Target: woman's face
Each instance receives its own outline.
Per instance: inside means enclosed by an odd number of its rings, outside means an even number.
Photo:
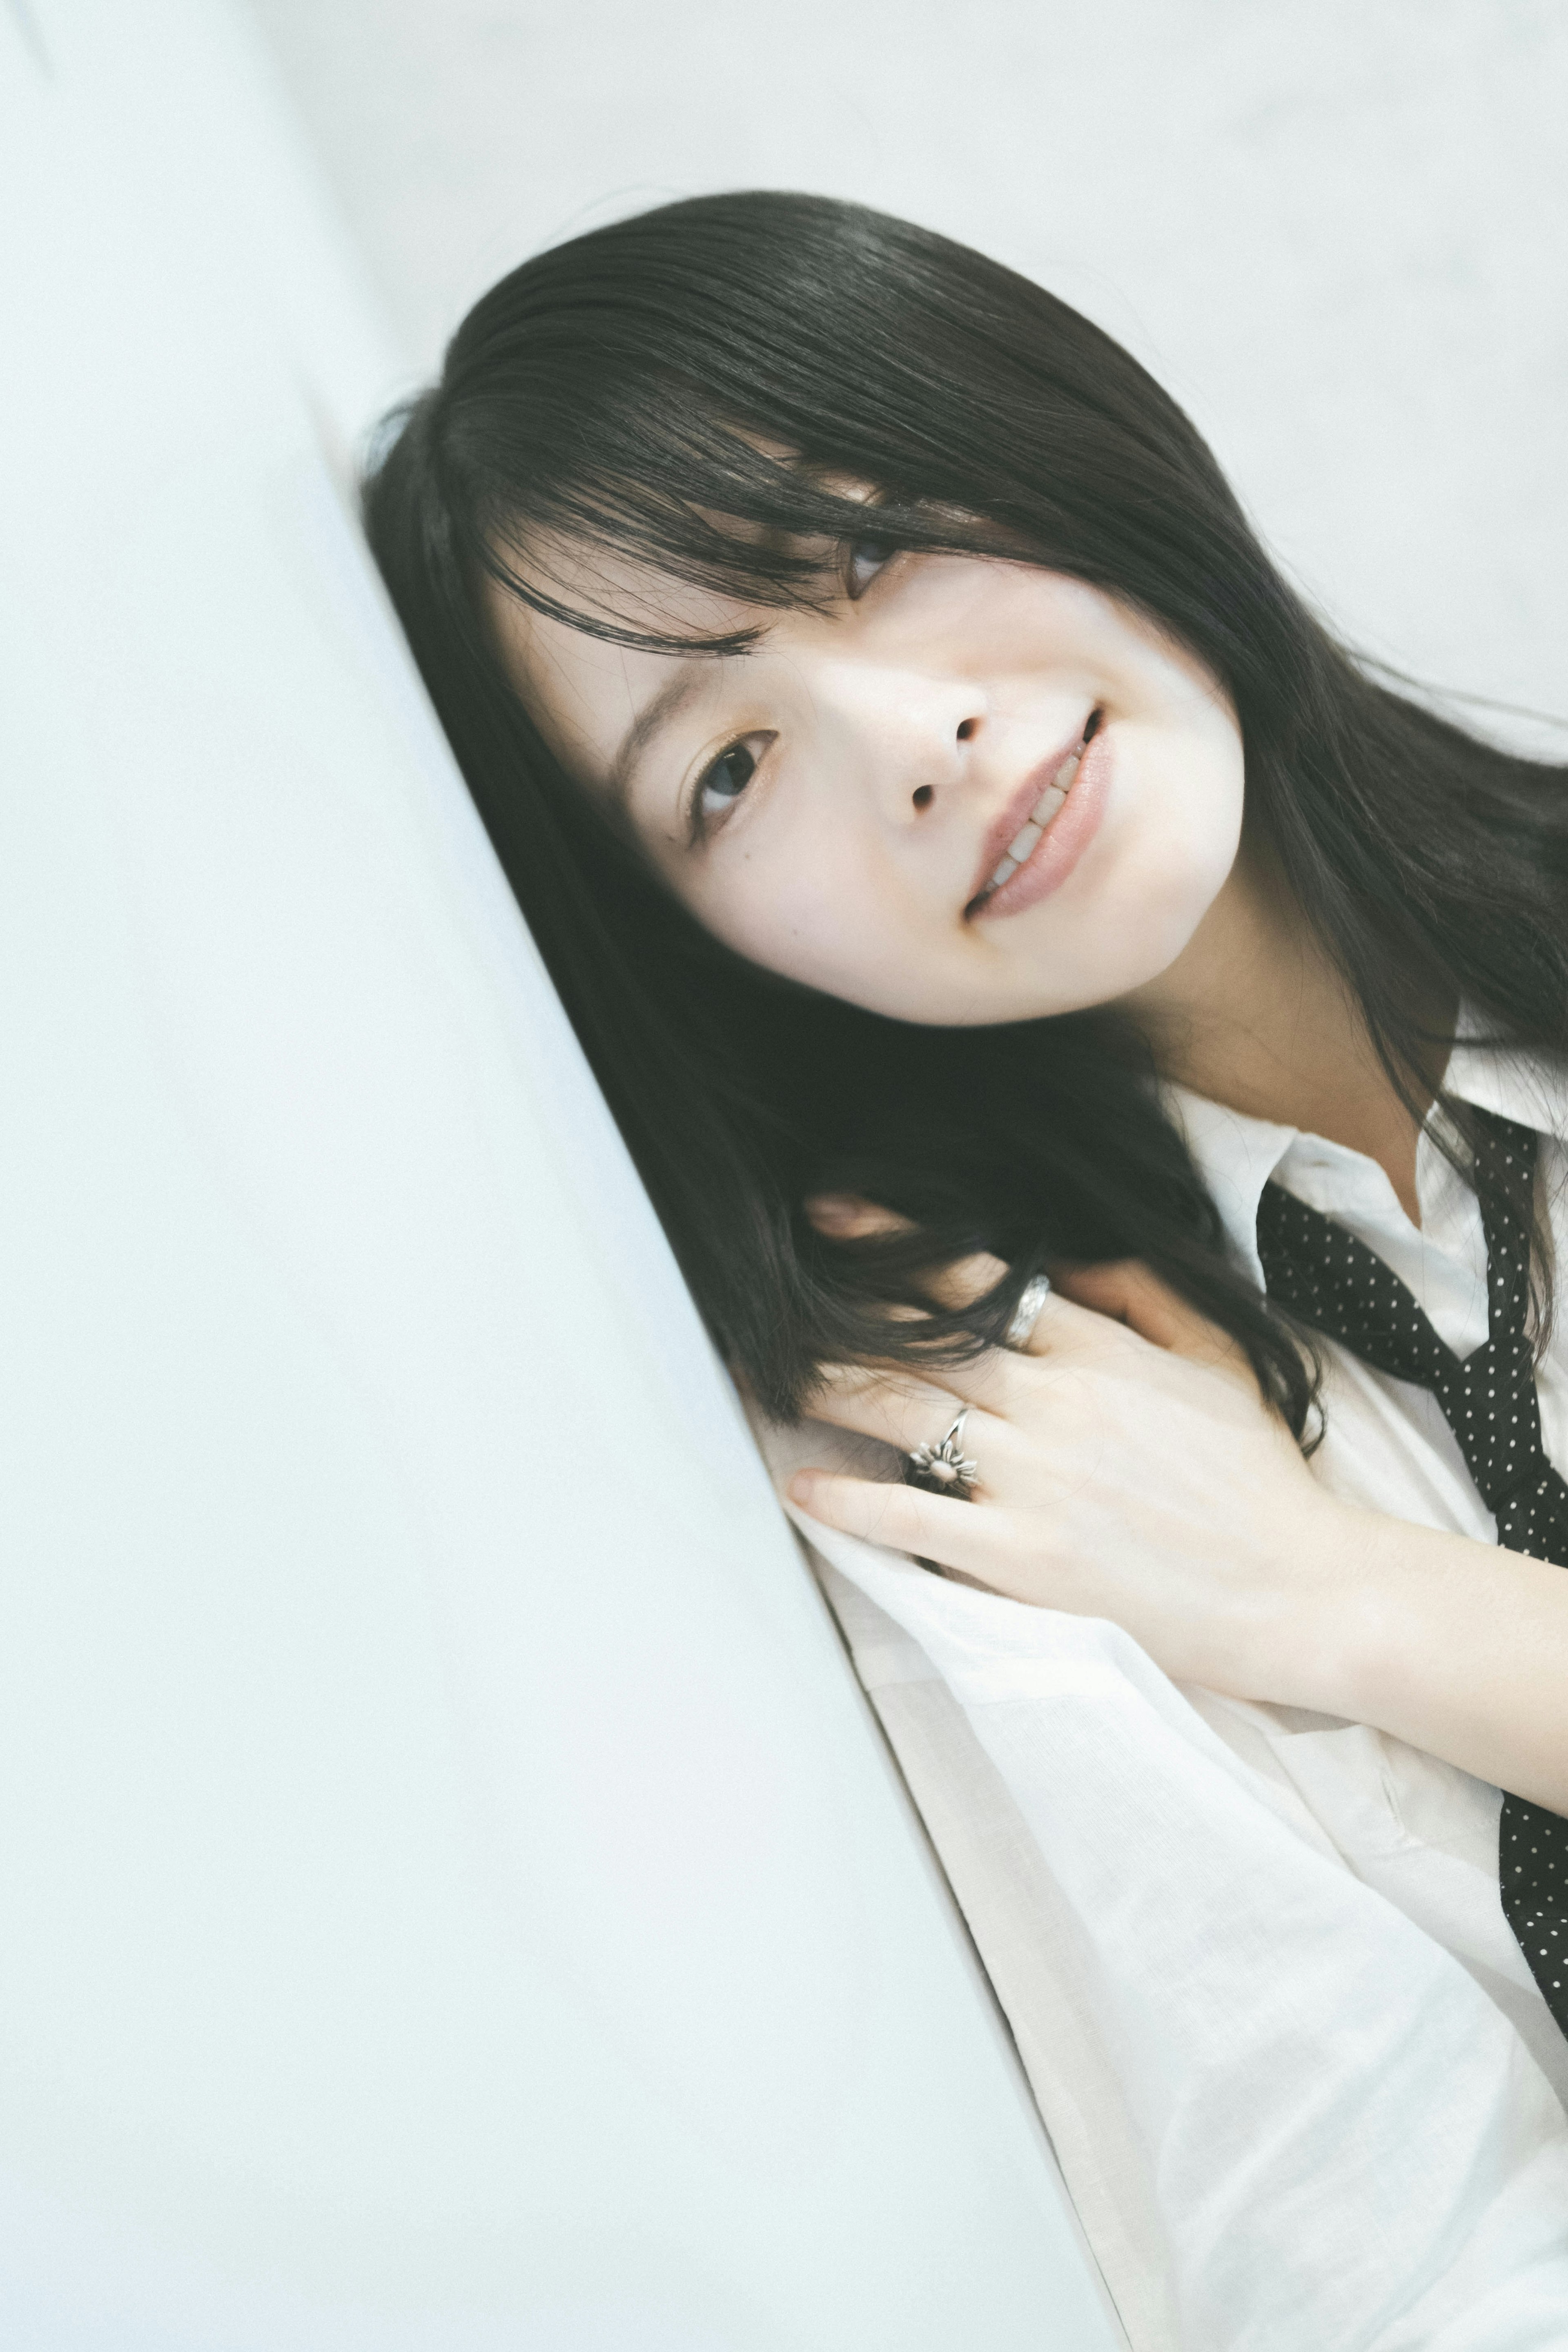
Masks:
[[[738,656],[670,656],[614,646],[498,596],[496,624],[528,708],[565,767],[627,822],[671,889],[711,932],[755,963],[880,1013],[934,1025],[975,1025],[1039,1017],[1118,1000],[1149,986],[1178,959],[1225,883],[1237,854],[1244,793],[1240,733],[1226,693],[1195,659],[1108,595],[1058,574],[996,558],[886,552],[868,541],[851,551],[845,590],[827,611],[761,612],[679,586],[659,591],[655,627],[712,634],[761,623],[761,642]]]

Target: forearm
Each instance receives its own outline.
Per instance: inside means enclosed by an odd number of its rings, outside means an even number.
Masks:
[[[1375,1726],[1504,1789],[1568,1815],[1568,1569],[1346,1506],[1328,1526],[1338,1552],[1331,1591],[1316,1595],[1290,1631],[1276,1674],[1277,1697]]]

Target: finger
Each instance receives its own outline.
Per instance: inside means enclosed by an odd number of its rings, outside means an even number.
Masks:
[[[976,1253],[921,1274],[919,1283],[922,1295],[932,1307],[949,1312],[963,1311],[994,1289],[1010,1271],[1005,1261],[985,1253]],[[919,1312],[906,1307],[893,1307],[889,1310],[890,1319],[908,1320]]]
[[[803,1204],[808,1221],[818,1233],[834,1239],[861,1239],[913,1230],[910,1222],[858,1195],[828,1193],[811,1196]]]
[[[1139,1261],[1126,1260],[1065,1271],[1058,1276],[1058,1287],[1071,1302],[1122,1325],[1156,1347],[1255,1384],[1251,1362],[1239,1343]]]
[[[788,1498],[801,1511],[827,1527],[897,1550],[911,1553],[961,1571],[997,1591],[1015,1591],[1017,1580],[1005,1558],[1008,1543],[1006,1516],[903,1486],[858,1479],[809,1468],[796,1473],[788,1483]]]
[[[990,1291],[1005,1277],[1008,1270],[1005,1261],[982,1252],[958,1260],[938,1270],[927,1278],[924,1286],[934,1305],[951,1311],[967,1307]]]
[[[825,1193],[810,1196],[804,1204],[808,1222],[827,1238],[857,1240],[914,1231],[911,1222],[858,1195]],[[936,1270],[922,1280],[931,1306],[949,1311],[962,1310],[994,1288],[1009,1271],[1005,1262],[987,1253],[975,1253]],[[1037,1317],[1026,1341],[1016,1353],[1045,1353],[1047,1342],[1047,1327],[1043,1314]],[[918,1318],[918,1310],[904,1306],[888,1308],[890,1320],[903,1321]],[[1064,1330],[1058,1317],[1057,1344],[1072,1336],[1070,1327]],[[1047,1297],[1047,1313],[1055,1303]]]
[[[949,1311],[962,1310],[994,1290],[1010,1271],[1005,1262],[987,1253],[977,1253],[952,1263],[923,1278],[923,1287],[932,1306]],[[1091,1342],[1096,1336],[1089,1317],[1080,1315],[1048,1292],[1025,1342],[1011,1351],[1017,1354],[1045,1354],[1051,1344],[1060,1348],[1078,1337]],[[906,1319],[911,1312],[907,1308],[889,1309],[892,1319]]]
[[[1034,1319],[1023,1339],[1014,1343],[1004,1339],[1000,1348],[970,1360],[983,1367],[994,1365],[1000,1369],[1028,1358],[1055,1357],[1060,1359],[1102,1356],[1108,1348],[1125,1343],[1121,1320],[1067,1297],[1059,1282],[1045,1277],[1048,1286],[1033,1310]],[[967,1281],[971,1297],[992,1287],[1008,1270],[1000,1260],[976,1256],[960,1263],[955,1270],[954,1303],[959,1284]],[[958,1381],[958,1368],[942,1367],[942,1379]],[[1020,1305],[1029,1286],[1020,1286]],[[973,1388],[963,1384],[963,1393],[973,1394]]]
[[[858,1240],[913,1232],[913,1223],[860,1196],[847,1194],[817,1194],[804,1202],[806,1217],[816,1231],[832,1239]],[[943,1267],[923,1280],[923,1287],[932,1305],[948,1309],[962,1308],[989,1291],[1008,1272],[1004,1261],[980,1253]],[[918,1310],[896,1307],[889,1310],[895,1319],[907,1319]]]
[[[987,1253],[977,1253],[954,1261],[923,1277],[923,1289],[933,1306],[950,1311],[963,1309],[994,1290],[1011,1271],[1005,1261]],[[1018,1353],[1044,1351],[1043,1334],[1039,1346],[1034,1345],[1036,1332],[1041,1331],[1041,1316],[1037,1315],[1029,1337],[1030,1344],[1017,1349]],[[1048,1293],[1041,1315],[1049,1312],[1052,1303]]]
[[[883,1373],[863,1368],[825,1367],[807,1402],[811,1418],[879,1440],[907,1454],[924,1443],[935,1446],[967,1404],[970,1415],[963,1442],[964,1452],[976,1454],[983,1448],[994,1467],[1003,1453],[1016,1452],[1016,1436],[994,1412],[954,1391],[900,1373]],[[952,1367],[954,1375],[965,1368]]]

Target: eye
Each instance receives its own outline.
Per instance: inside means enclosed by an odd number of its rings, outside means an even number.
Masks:
[[[701,773],[693,800],[692,814],[698,831],[706,823],[722,814],[743,793],[756,772],[767,738],[755,735],[729,745]]]
[[[895,551],[892,547],[874,538],[867,537],[855,540],[847,545],[846,565],[846,589],[851,600],[857,600],[863,594],[878,572],[889,560]]]

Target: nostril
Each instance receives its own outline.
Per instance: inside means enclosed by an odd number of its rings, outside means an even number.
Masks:
[[[957,731],[957,740],[961,741],[969,741],[977,731],[979,723],[978,719],[970,718],[960,723]]]
[[[912,795],[913,805],[918,810],[924,810],[931,805],[934,798],[934,789],[928,784],[916,789]]]

